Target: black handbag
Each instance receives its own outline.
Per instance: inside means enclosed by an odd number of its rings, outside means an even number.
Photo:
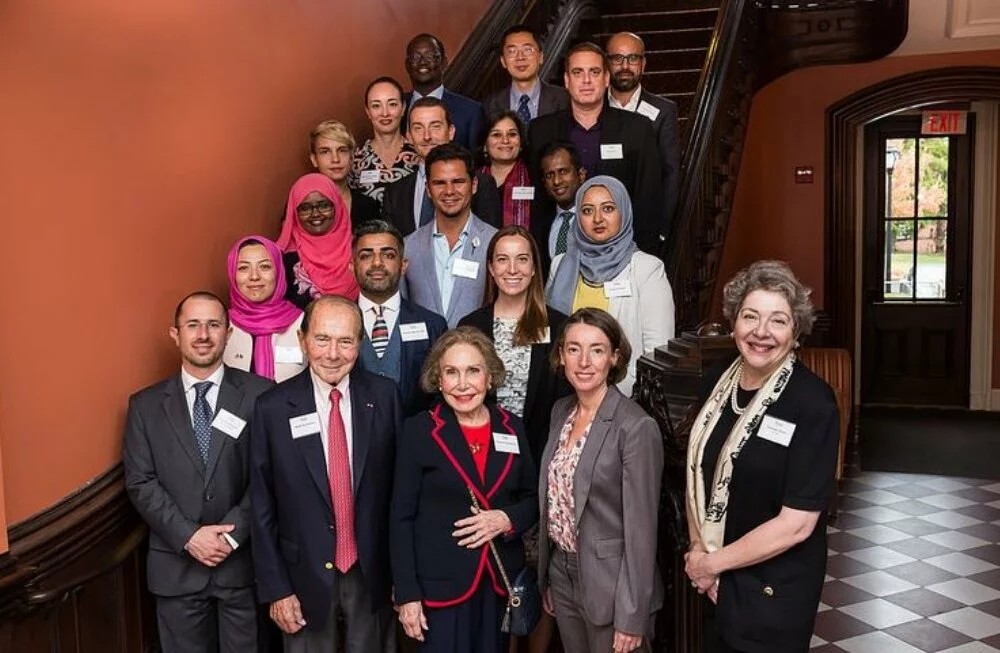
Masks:
[[[541,616],[542,607],[536,574],[530,567],[526,566],[516,575],[513,585],[501,560],[493,539],[489,539],[489,545],[508,594],[507,604],[501,623],[501,632],[520,637],[528,636],[533,631]],[[479,505],[475,495],[470,489],[470,494],[474,506],[479,510]]]

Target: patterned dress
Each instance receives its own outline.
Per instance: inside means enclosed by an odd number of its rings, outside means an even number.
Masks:
[[[372,140],[368,139],[361,147],[356,150],[352,162],[352,167],[348,182],[350,187],[381,203],[383,201],[384,189],[387,185],[403,178],[414,172],[420,166],[421,158],[417,152],[410,143],[405,142],[396,159],[390,167],[385,167],[372,146]],[[372,173],[367,171],[378,171],[378,182],[371,179]]]
[[[514,346],[514,337],[518,319],[494,317],[493,332],[496,352],[504,364],[506,375],[504,382],[497,390],[497,402],[508,411],[523,418],[531,359],[531,345]]]

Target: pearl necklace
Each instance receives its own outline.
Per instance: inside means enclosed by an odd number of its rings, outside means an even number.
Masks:
[[[742,416],[749,406],[749,402],[747,407],[741,408],[738,404],[737,398],[740,381],[742,377],[742,365],[741,365],[734,383],[733,384],[730,396],[730,404],[733,411],[737,416]]]

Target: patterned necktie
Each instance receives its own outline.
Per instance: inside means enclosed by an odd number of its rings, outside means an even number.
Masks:
[[[562,221],[557,234],[555,252],[556,255],[561,254],[565,254],[567,249],[568,234],[573,214],[572,212],[567,210],[560,212],[559,217]]]
[[[522,121],[525,127],[531,122],[531,116],[529,107],[530,97],[526,94],[522,94],[519,100],[518,107],[516,112],[518,116]]]
[[[354,528],[354,502],[346,431],[340,410],[341,392],[334,387],[330,392],[331,408],[328,432],[328,475],[333,506],[336,535],[335,566],[342,573],[346,573],[356,561],[358,556]]]
[[[375,305],[372,309],[376,317],[371,334],[371,343],[378,358],[382,358],[388,346],[389,340],[389,331],[383,315],[384,307]]]
[[[196,440],[203,462],[207,465],[208,456],[211,439],[211,432],[212,412],[207,400],[207,394],[213,385],[211,381],[206,381],[193,384],[197,394],[193,407],[193,426]]]

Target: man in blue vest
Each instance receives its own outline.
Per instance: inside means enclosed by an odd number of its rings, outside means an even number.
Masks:
[[[402,298],[399,291],[400,280],[407,267],[407,261],[404,256],[404,238],[395,226],[381,220],[371,220],[360,225],[354,230],[351,267],[361,289],[358,301],[363,317],[365,334],[362,342],[358,361],[362,369],[393,379],[400,388],[405,415],[412,415],[430,406],[430,398],[420,390],[420,376],[424,361],[436,339],[448,329],[443,317]]]

